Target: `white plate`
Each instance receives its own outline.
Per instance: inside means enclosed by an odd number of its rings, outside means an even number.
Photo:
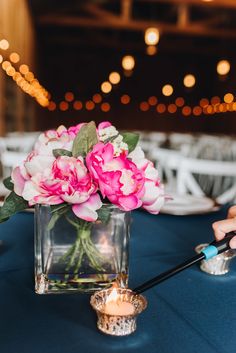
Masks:
[[[173,195],[172,193],[171,197],[174,199],[167,201],[166,202],[164,206],[163,206],[160,212],[161,213],[177,215],[183,215],[198,214],[216,211],[216,208],[214,204],[214,201],[206,197],[198,197],[191,195]]]

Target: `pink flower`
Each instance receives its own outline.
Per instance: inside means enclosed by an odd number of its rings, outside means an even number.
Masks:
[[[142,207],[150,213],[154,214],[158,214],[165,201],[164,187],[161,183],[159,178],[157,169],[155,169],[153,163],[144,157],[144,153],[139,145],[134,151],[129,154],[129,158],[137,165],[137,167],[143,171],[145,178],[144,189],[144,193],[141,198],[142,203]]]
[[[14,191],[28,201],[29,205],[40,204],[53,205],[65,202],[78,206],[72,208],[76,215],[81,218],[87,220],[97,220],[97,215],[96,210],[102,206],[100,198],[96,193],[97,189],[97,184],[93,181],[84,164],[82,157],[78,158],[63,156],[57,158],[49,156],[42,156],[31,154],[24,163],[23,166],[15,168],[12,173],[12,178],[14,185]]]
[[[53,156],[53,150],[56,149],[65,149],[69,151],[73,151],[72,150],[73,141],[76,135],[76,131],[79,131],[80,126],[79,128],[78,124],[77,127],[72,127],[68,130],[62,125],[60,126],[59,126],[57,130],[49,130],[41,134],[35,144],[34,150],[36,154],[43,155]]]
[[[140,207],[142,203],[140,199],[144,192],[143,188],[145,179],[143,172],[139,170],[133,162],[128,159],[126,154],[124,153],[115,158],[114,153],[114,149],[111,143],[104,144],[102,143],[98,143],[93,148],[92,152],[88,153],[86,160],[87,166],[94,179],[98,184],[103,197],[107,197],[111,202],[126,211],[128,211]]]

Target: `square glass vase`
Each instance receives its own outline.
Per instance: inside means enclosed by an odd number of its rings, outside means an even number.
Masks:
[[[124,212],[115,206],[107,204],[102,206],[102,211],[103,217],[95,222],[88,222],[81,220],[74,215],[70,208],[63,213],[52,213],[50,206],[44,205],[35,205],[35,291],[39,294],[62,293],[85,292],[92,292],[110,287],[114,282],[118,282],[120,287],[127,287],[128,283],[128,263],[130,228],[130,212]]]

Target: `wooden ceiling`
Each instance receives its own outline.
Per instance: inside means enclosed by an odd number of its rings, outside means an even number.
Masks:
[[[236,38],[236,0],[190,0],[186,1],[176,0],[90,0],[83,1],[73,0],[67,1],[63,0],[29,0],[35,17],[36,23],[39,27],[51,26],[56,27],[88,28],[106,29],[122,31],[143,31],[148,27],[158,27],[162,33],[174,35],[195,36],[213,38]]]

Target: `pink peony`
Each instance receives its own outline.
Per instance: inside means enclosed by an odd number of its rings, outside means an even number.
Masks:
[[[107,197],[111,202],[126,211],[138,208],[142,205],[141,198],[144,192],[143,186],[145,181],[143,172],[139,170],[135,164],[127,158],[127,154],[123,153],[117,157],[114,156],[114,149],[111,143],[104,144],[102,143],[97,143],[93,148],[92,152],[88,153],[86,160],[87,166],[91,174],[98,184],[103,197]]]
[[[160,181],[157,169],[155,169],[152,162],[145,158],[144,153],[141,148],[141,147],[137,146],[134,151],[130,153],[128,157],[136,164],[139,169],[143,171],[145,178],[144,189],[144,193],[141,198],[142,203],[142,207],[150,213],[154,214],[158,214],[165,201],[164,188]]]
[[[68,129],[67,129],[63,125],[59,126],[57,130],[49,130],[41,134],[36,142],[35,147],[34,149],[35,153],[42,155],[48,155],[52,156],[53,154],[53,150],[56,149],[65,149],[72,152],[72,148],[73,142],[76,136],[80,129],[84,124],[85,123],[82,123],[75,126],[73,126]]]
[[[32,153],[24,163],[23,166],[15,168],[12,173],[12,178],[14,185],[14,191],[28,201],[29,205],[40,204],[54,205],[65,202],[81,207],[74,207],[72,208],[76,215],[81,218],[87,220],[97,220],[97,215],[96,210],[102,206],[100,198],[96,193],[97,189],[97,184],[93,181],[84,164],[82,157],[78,158],[63,156],[57,158],[48,156],[39,156]]]

